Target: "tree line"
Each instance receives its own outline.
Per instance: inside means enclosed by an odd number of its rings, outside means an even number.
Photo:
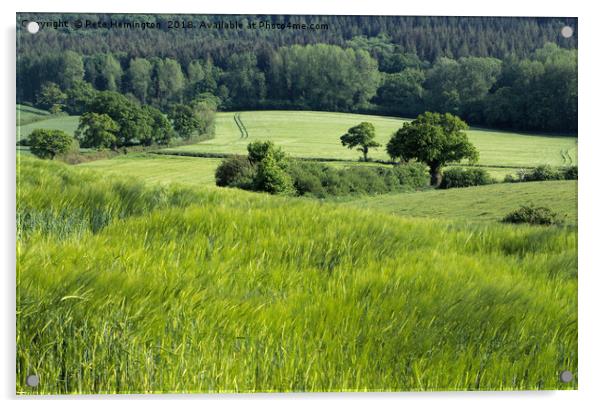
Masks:
[[[376,16],[279,15],[236,15],[102,14],[18,13],[17,29],[26,35],[19,35],[18,54],[23,56],[47,53],[49,48],[55,50],[71,50],[87,55],[110,52],[136,57],[156,57],[176,59],[185,67],[191,60],[212,58],[218,66],[223,67],[231,54],[249,51],[256,55],[262,64],[272,51],[285,46],[323,43],[344,46],[350,41],[366,46],[384,68],[392,51],[404,54],[415,54],[421,59],[431,63],[442,57],[456,59],[469,56],[505,58],[511,54],[523,59],[548,42],[553,42],[564,48],[577,48],[578,18],[488,17]],[[93,30],[68,28],[44,29],[34,36],[28,35],[20,23],[24,21],[71,21],[78,20],[95,22],[142,22],[159,24],[161,29],[135,30],[98,28]],[[272,24],[303,23],[324,24],[329,28],[320,30],[210,29],[198,29],[199,23],[238,22],[245,26],[252,21],[262,21]],[[197,28],[168,29],[169,21],[192,22]],[[569,38],[561,37],[560,30],[564,25],[572,26],[575,34]]]
[[[49,109],[60,109],[69,98],[69,91],[85,82],[95,90],[120,92],[131,99],[164,111],[174,104],[186,103],[204,94],[214,95],[220,109],[305,109],[376,113],[413,117],[425,111],[448,112],[459,116],[470,123],[502,128],[554,132],[575,132],[577,128],[577,53],[575,40],[542,35],[558,25],[559,20],[490,19],[478,21],[491,32],[504,33],[512,25],[527,31],[537,26],[538,38],[553,40],[542,44],[532,39],[533,49],[522,48],[530,37],[526,36],[522,44],[517,38],[511,50],[483,53],[471,46],[468,52],[442,50],[434,59],[401,42],[395,42],[394,30],[368,37],[360,30],[347,40],[330,38],[335,44],[314,43],[285,45],[291,33],[264,31],[260,41],[264,48],[256,45],[224,56],[216,50],[233,40],[231,32],[210,33],[209,41],[220,39],[220,46],[192,57],[162,52],[161,42],[145,56],[131,50],[87,53],[97,46],[84,46],[88,40],[76,32],[54,30],[34,40],[24,34],[26,41],[34,50],[51,39],[66,47],[66,51],[49,53],[47,49],[34,54],[20,45],[25,53],[18,59],[17,80],[18,101],[36,103]],[[473,35],[475,29],[467,30],[476,20],[425,18],[437,27],[446,27],[451,32],[463,27]],[[136,34],[115,34],[111,30],[93,35],[102,44],[108,36],[118,35],[145,43],[146,39]],[[43,92],[50,85],[56,84],[54,95]],[[381,19],[358,18],[365,24]],[[422,20],[411,20],[425,30]],[[159,30],[166,37],[177,35]],[[243,39],[252,35],[239,33]],[[69,113],[82,113],[75,109]]]
[[[101,91],[94,90],[88,82],[76,81],[67,93],[63,93],[57,84],[45,84],[42,91],[43,99],[52,103],[51,111],[56,111],[62,108],[73,111],[80,111],[79,124],[73,137],[61,130],[47,129],[34,129],[26,139],[19,140],[19,144],[29,146],[32,153],[41,158],[53,159],[57,156],[69,153],[77,153],[80,147],[100,150],[111,149],[115,151],[132,146],[168,145],[176,138],[190,142],[213,136],[214,118],[218,103],[216,98],[210,94],[202,94],[186,104],[178,103],[170,105],[167,114],[150,105],[145,105],[118,92],[109,90]],[[59,103],[54,98],[66,101],[64,105]]]

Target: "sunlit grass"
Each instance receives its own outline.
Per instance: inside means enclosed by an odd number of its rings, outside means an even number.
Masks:
[[[466,226],[460,223],[413,219],[307,200],[275,197],[232,190],[189,188],[147,184],[21,156],[18,170],[17,329],[17,393],[269,392],[274,391],[530,389],[577,388],[576,382],[561,385],[557,376],[562,369],[577,373],[577,236],[574,228],[521,227],[496,224]],[[25,377],[36,372],[42,381],[37,389],[25,387]]]
[[[569,180],[567,181],[554,181],[519,183],[503,183],[491,185],[443,190],[434,190],[406,193],[390,194],[368,197],[346,198],[342,200],[357,207],[404,216],[431,218],[469,222],[494,222],[499,221],[507,214],[523,205],[543,206],[548,207],[562,218],[565,223],[577,226],[577,181]]]
[[[389,160],[385,147],[391,136],[406,120],[398,118],[378,116],[328,112],[294,111],[246,111],[239,114],[249,134],[249,138],[242,138],[234,118],[235,112],[222,112],[217,114],[216,133],[215,138],[192,145],[173,147],[171,151],[244,154],[248,143],[255,140],[272,140],[293,156],[304,157],[358,160],[361,153],[342,147],[339,137],[350,127],[367,120],[375,125],[376,138],[383,146],[370,152],[370,157],[382,160]],[[577,165],[577,141],[576,137],[526,134],[475,128],[468,132],[469,137],[480,153],[479,164],[490,166],[532,167],[541,164],[549,164],[555,166]]]

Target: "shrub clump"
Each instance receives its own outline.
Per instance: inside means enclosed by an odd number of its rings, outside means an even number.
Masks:
[[[389,167],[377,166],[373,167],[361,166],[353,166],[337,169],[322,163],[298,160],[291,160],[288,165],[287,170],[291,176],[297,195],[306,195],[319,197],[352,195],[357,194],[382,194],[407,190],[428,186],[429,182],[429,176],[425,165],[418,163],[414,163]]]
[[[250,189],[253,185],[253,181],[256,175],[256,169],[246,156],[236,155],[231,157],[224,159],[217,168],[215,173],[216,185],[222,187],[235,187],[245,189]]]
[[[565,180],[577,180],[578,178],[578,167],[576,166],[570,166],[563,169],[562,170],[563,175]]]
[[[420,162],[415,162],[393,166],[393,172],[398,179],[400,184],[411,187],[415,189],[424,187],[430,185],[430,177],[428,173],[428,167]]]
[[[45,159],[53,159],[58,155],[64,154],[72,150],[76,150],[79,148],[71,136],[60,130],[46,129],[34,129],[30,135],[28,141],[31,153],[40,158]]]
[[[557,169],[549,165],[540,165],[535,168],[531,171],[525,173],[523,177],[524,181],[539,181],[560,180],[564,179],[563,174]]]
[[[451,168],[444,171],[442,181],[439,188],[443,189],[484,185],[491,184],[495,182],[493,178],[485,169],[479,168]]]
[[[531,170],[521,169],[516,173],[516,176],[508,175],[505,177],[504,182],[523,182],[540,181],[563,180],[578,180],[578,166],[572,166],[556,168],[549,165],[540,165]]]
[[[377,166],[373,167],[361,166],[354,166],[338,169],[319,162],[299,160],[287,158],[281,150],[269,142],[254,142],[248,146],[249,156],[233,156],[222,161],[215,172],[216,184],[223,187],[235,187],[255,191],[262,191],[274,194],[288,194],[324,198],[328,196],[340,196],[358,194],[381,194],[415,189],[429,185],[429,178],[427,167],[420,163],[411,163],[389,167]]]
[[[563,223],[558,214],[547,207],[537,207],[529,205],[525,205],[516,210],[512,211],[503,218],[501,222],[510,223],[526,223],[534,225],[558,225]]]
[[[216,185],[224,187],[235,187],[248,190],[268,192],[272,194],[292,194],[294,190],[291,177],[286,171],[287,164],[287,160],[283,151],[268,140],[267,142],[253,142],[249,144],[247,148],[249,153],[248,157],[242,156],[234,156],[224,159],[215,172]]]

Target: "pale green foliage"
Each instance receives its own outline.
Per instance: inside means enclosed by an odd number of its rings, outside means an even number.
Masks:
[[[308,107],[332,110],[353,109],[364,107],[375,94],[380,80],[377,63],[365,50],[343,49],[335,45],[316,44],[304,46],[297,45],[281,48],[273,58],[271,67],[272,87],[281,99],[287,99],[293,96],[303,96],[303,101]]]
[[[96,54],[85,61],[86,78],[93,84],[96,89],[101,90],[117,91],[120,87],[123,73],[120,63],[112,54]]]
[[[152,64],[147,60],[143,58],[135,58],[130,61],[130,65],[128,69],[127,74],[131,91],[142,103],[146,103],[148,97],[151,90],[152,82],[151,78],[152,70]]]
[[[75,83],[84,79],[84,65],[82,56],[74,51],[68,50],[59,55],[58,64],[58,71],[59,75],[58,82],[63,89],[70,89]]]
[[[53,114],[59,113],[65,105],[65,100],[67,99],[67,95],[63,92],[57,84],[52,82],[49,82],[42,85],[41,89],[37,97],[37,102],[40,106],[49,110]]]
[[[185,78],[179,63],[175,60],[167,58],[167,59],[158,61],[156,65],[156,86],[157,92],[156,96],[161,100],[175,99],[179,99],[185,83]]]

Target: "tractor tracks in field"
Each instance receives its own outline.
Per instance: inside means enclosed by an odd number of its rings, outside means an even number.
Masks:
[[[569,152],[569,149],[561,149],[560,152],[563,162],[564,165],[568,165],[569,166],[573,164],[573,160]]]
[[[241,138],[248,138],[249,135],[245,125],[244,124],[241,118],[241,114],[237,112],[237,113],[234,114],[234,120],[240,132],[241,136]]]

